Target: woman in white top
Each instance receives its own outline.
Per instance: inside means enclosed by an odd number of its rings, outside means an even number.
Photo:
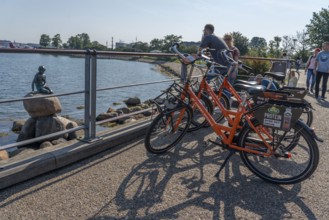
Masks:
[[[314,54],[310,56],[306,64],[305,70],[305,74],[307,74],[306,84],[308,92],[310,88],[310,91],[312,93],[313,93],[313,89],[315,84],[316,76],[314,73],[314,66],[317,54],[322,50],[320,48],[316,48],[314,51]]]
[[[295,75],[295,71],[291,70],[290,73],[288,85],[288,87],[296,87],[297,85],[298,79]]]

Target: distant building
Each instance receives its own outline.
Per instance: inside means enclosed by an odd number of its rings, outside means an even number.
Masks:
[[[10,48],[10,45],[11,41],[5,40],[0,40],[0,48]]]

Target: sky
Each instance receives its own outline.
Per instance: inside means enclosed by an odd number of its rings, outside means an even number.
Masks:
[[[295,35],[297,31],[301,31],[309,24],[314,12],[318,12],[323,8],[329,8],[328,0],[219,0],[86,0],[58,0],[54,1],[34,0],[0,0],[0,40],[9,40],[24,43],[38,43],[42,34],[46,34],[52,37],[56,34],[60,34],[63,42],[67,41],[69,37],[82,33],[87,33],[92,41],[97,41],[102,44],[110,46],[112,36],[115,42],[122,41],[126,43],[138,41],[149,42],[155,38],[161,39],[165,36],[171,34],[182,36],[184,41],[200,41],[204,25],[211,22],[215,27],[215,34],[219,36],[229,32],[238,31],[250,39],[255,36],[264,38],[268,41],[272,40],[274,36]]]

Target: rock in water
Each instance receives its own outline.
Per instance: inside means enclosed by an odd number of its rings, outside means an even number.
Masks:
[[[56,97],[50,97],[44,98],[42,94],[38,93],[33,93],[31,92],[24,96],[27,97],[35,97],[37,96],[42,98],[37,99],[23,100],[23,104],[25,109],[29,114],[32,118],[42,117],[52,115],[58,113],[60,113],[62,109],[59,99]]]
[[[129,98],[123,102],[125,102],[125,103],[128,107],[132,106],[136,106],[141,104],[141,100],[137,97],[132,97],[134,98]]]

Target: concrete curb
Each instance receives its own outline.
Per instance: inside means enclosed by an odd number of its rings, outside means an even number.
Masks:
[[[11,163],[0,165],[0,190],[15,184],[32,178],[50,171],[57,169],[93,155],[137,138],[145,134],[150,122],[145,122],[137,123],[129,127],[120,129],[110,133],[103,132],[102,138],[91,142],[76,141],[71,145],[53,149],[54,150],[40,150],[40,152],[35,154],[30,157],[15,161]]]

